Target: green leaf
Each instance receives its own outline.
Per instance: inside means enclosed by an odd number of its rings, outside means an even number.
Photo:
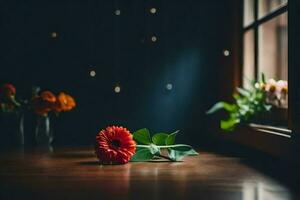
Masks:
[[[169,158],[173,160],[174,161],[180,161],[186,156],[194,156],[199,154],[190,146],[188,145],[181,145],[185,147],[169,148],[168,147],[169,157]]]
[[[166,139],[167,139],[169,135],[165,133],[155,133],[157,134],[153,135],[152,140],[153,143],[157,145],[165,145],[166,143]]]
[[[238,93],[234,93],[233,96],[233,97],[236,101],[240,99],[241,97]]]
[[[179,130],[178,130],[174,132],[169,135],[168,136],[165,141],[165,145],[173,145],[175,143],[175,139],[178,132],[179,134]]]
[[[255,85],[257,81],[254,79],[250,81],[250,83],[253,89],[254,88],[255,90]]]
[[[190,151],[192,148],[193,150],[192,146],[184,144],[179,144],[175,145],[171,146],[173,147],[169,147],[170,149],[178,151],[182,151],[182,152],[186,151]]]
[[[237,123],[238,124],[240,121],[240,119],[235,118],[231,118],[227,120],[221,120],[221,125],[220,123],[221,129],[228,131],[232,131],[235,127]]]
[[[264,108],[268,111],[270,111],[272,107],[272,105],[264,105]]]
[[[231,112],[235,110],[236,108],[237,107],[233,104],[231,104],[224,102],[219,102],[217,103],[210,109],[205,113],[208,114],[212,114],[222,109],[224,109],[229,112]]]
[[[133,137],[136,142],[143,144],[151,144],[151,140],[149,130],[145,128],[141,129],[133,133]]]
[[[266,84],[264,83],[266,83],[265,74],[263,73],[261,73],[261,77],[262,81],[261,79],[262,83]]]
[[[140,148],[134,155],[131,159],[131,161],[136,162],[148,161],[152,159],[154,156],[151,152],[149,148]]]
[[[237,89],[238,93],[239,93],[243,96],[248,97],[252,96],[251,95],[250,91],[247,90],[242,88],[237,87]]]

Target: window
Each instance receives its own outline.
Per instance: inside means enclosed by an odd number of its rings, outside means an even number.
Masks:
[[[288,16],[287,8],[288,0],[244,0],[244,9],[243,32],[244,43],[243,54],[243,85],[248,88],[249,84],[249,80],[258,79],[261,73],[264,73],[267,79],[283,80],[287,81],[288,77],[288,38],[287,40],[288,32],[288,26],[287,22]]]
[[[287,84],[288,78],[288,12],[287,6],[289,0],[244,0],[243,25],[243,58],[242,83],[245,88],[250,88],[251,80],[259,80],[261,74],[264,74],[268,82],[266,88],[277,88],[275,89],[269,89],[267,93],[267,99],[268,103],[272,104],[274,108],[272,114],[263,117],[259,119],[259,123],[273,126],[288,127],[288,88]]]

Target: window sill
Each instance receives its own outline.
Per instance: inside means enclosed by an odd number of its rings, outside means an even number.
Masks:
[[[288,129],[269,126],[257,124],[249,124],[238,127],[235,131],[228,133],[221,132],[218,136],[222,139],[232,141],[245,146],[261,151],[270,155],[286,159],[290,159],[292,144],[292,131]]]
[[[286,128],[285,127],[288,127],[288,109],[286,108],[281,108],[273,106],[273,107],[270,112],[267,112],[262,115],[261,115],[254,120],[253,119],[253,124],[257,126],[253,127],[254,128],[259,128],[264,129],[273,130],[276,132],[290,133],[288,129]],[[285,128],[277,128],[279,127],[283,127]],[[285,129],[286,131],[282,130]]]
[[[291,138],[291,135],[292,131],[290,129],[278,127],[266,125],[251,123],[247,125],[250,126],[248,127],[255,129],[256,131],[260,131],[260,132],[272,134],[288,138]]]

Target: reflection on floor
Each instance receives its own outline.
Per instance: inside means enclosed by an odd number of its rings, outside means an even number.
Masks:
[[[269,185],[266,185],[262,183],[254,183],[256,184],[248,183],[244,183],[243,186],[242,195],[242,199],[245,200],[262,200],[267,199],[274,200],[291,199],[290,195],[288,190],[280,188],[275,188],[275,186],[270,187]]]
[[[67,149],[56,149],[51,153],[46,153],[42,151],[34,151],[23,153],[2,153],[0,156],[0,199],[70,199],[74,200],[79,199],[189,199],[209,199],[248,200],[286,200],[297,199],[297,192],[293,191],[288,185],[280,180],[260,170],[245,159],[200,151],[200,155],[196,157],[189,157],[183,162],[171,162],[161,161],[138,163],[130,163],[125,165],[103,166],[98,165],[92,148],[69,148]],[[266,163],[260,163],[261,167]]]

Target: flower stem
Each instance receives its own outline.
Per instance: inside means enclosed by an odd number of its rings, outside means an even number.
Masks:
[[[19,102],[17,102],[14,96],[11,96],[10,99],[15,106],[20,107],[21,106]]]
[[[172,148],[184,146],[188,146],[190,145],[181,144],[178,144],[174,145],[154,145],[161,149],[162,148]],[[151,148],[150,145],[137,145],[137,147],[144,148]]]
[[[166,156],[159,154],[155,154],[155,156],[166,159],[173,162],[175,160],[173,160],[167,156]]]
[[[180,144],[178,145],[157,145],[152,144],[148,145],[137,145],[138,148],[146,148],[150,149],[154,146],[155,146],[160,149],[166,149],[174,147],[181,146]],[[161,154],[159,150],[157,153],[153,154],[154,155],[157,157],[166,159],[170,161],[175,161],[173,160],[169,157]]]

